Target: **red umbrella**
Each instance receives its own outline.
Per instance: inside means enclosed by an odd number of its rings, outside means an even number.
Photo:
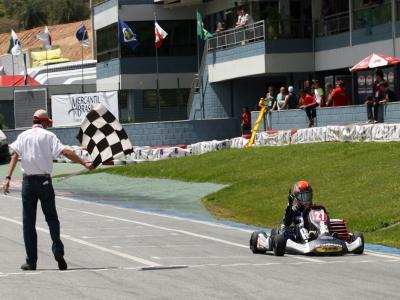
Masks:
[[[400,59],[394,57],[386,56],[378,54],[373,53],[361,61],[350,69],[351,72],[356,71],[372,68],[374,68],[381,67],[398,63],[400,63]]]

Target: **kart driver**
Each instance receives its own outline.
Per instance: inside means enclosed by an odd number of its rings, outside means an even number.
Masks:
[[[291,237],[290,225],[295,223],[296,230],[304,241],[306,241],[309,239],[309,235],[308,230],[304,228],[304,224],[302,216],[302,213],[306,207],[312,205],[313,191],[311,185],[306,181],[300,181],[295,183],[293,187],[289,192],[288,197],[288,205],[286,209],[281,228],[281,233],[287,238]]]

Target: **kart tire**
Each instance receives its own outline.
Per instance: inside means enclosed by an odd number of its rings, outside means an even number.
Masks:
[[[250,247],[251,251],[255,254],[265,253],[266,252],[265,250],[261,250],[257,249],[257,245],[258,235],[262,233],[261,231],[256,231],[252,233],[250,240]]]
[[[361,238],[362,242],[362,246],[360,248],[353,252],[355,254],[363,254],[364,250],[364,237],[362,233],[358,232],[354,232],[353,237],[353,241],[354,241],[359,237]]]
[[[285,254],[286,244],[286,239],[283,235],[279,234],[276,234],[273,240],[273,251],[275,256],[282,256]]]

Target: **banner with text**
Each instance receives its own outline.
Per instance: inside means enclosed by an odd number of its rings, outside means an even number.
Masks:
[[[51,97],[52,112],[53,126],[56,127],[80,125],[86,116],[93,108],[95,106],[100,103],[104,105],[117,119],[119,119],[118,108],[118,94],[116,90],[112,92],[84,93],[84,94],[56,95]]]

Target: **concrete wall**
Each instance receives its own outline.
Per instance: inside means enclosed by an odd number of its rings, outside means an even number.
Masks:
[[[240,135],[240,121],[236,119],[213,119],[215,120],[195,121],[178,121],[158,123],[147,123],[129,124],[123,125],[134,146],[173,146],[179,144],[190,144],[202,141],[206,141],[215,139],[220,140],[234,137]],[[59,138],[64,145],[78,145],[77,139],[75,138],[79,131],[79,127],[70,127],[66,128],[50,128]],[[15,140],[18,134],[22,132],[21,130],[5,130],[4,132],[7,137],[7,142],[10,143]]]
[[[320,108],[317,109],[317,116],[315,126],[342,125],[358,123],[365,123],[367,120],[366,106],[362,105],[357,106]],[[272,131],[273,130],[299,128],[307,128],[307,116],[303,110],[286,110],[284,111],[274,111],[269,114],[270,122]],[[389,123],[400,123],[400,103],[390,103],[385,106],[381,110],[383,114],[382,117],[384,122]],[[262,131],[266,130],[267,121],[265,117],[260,125],[259,130]],[[252,115],[252,119],[253,127],[258,116],[259,112],[253,110]]]

